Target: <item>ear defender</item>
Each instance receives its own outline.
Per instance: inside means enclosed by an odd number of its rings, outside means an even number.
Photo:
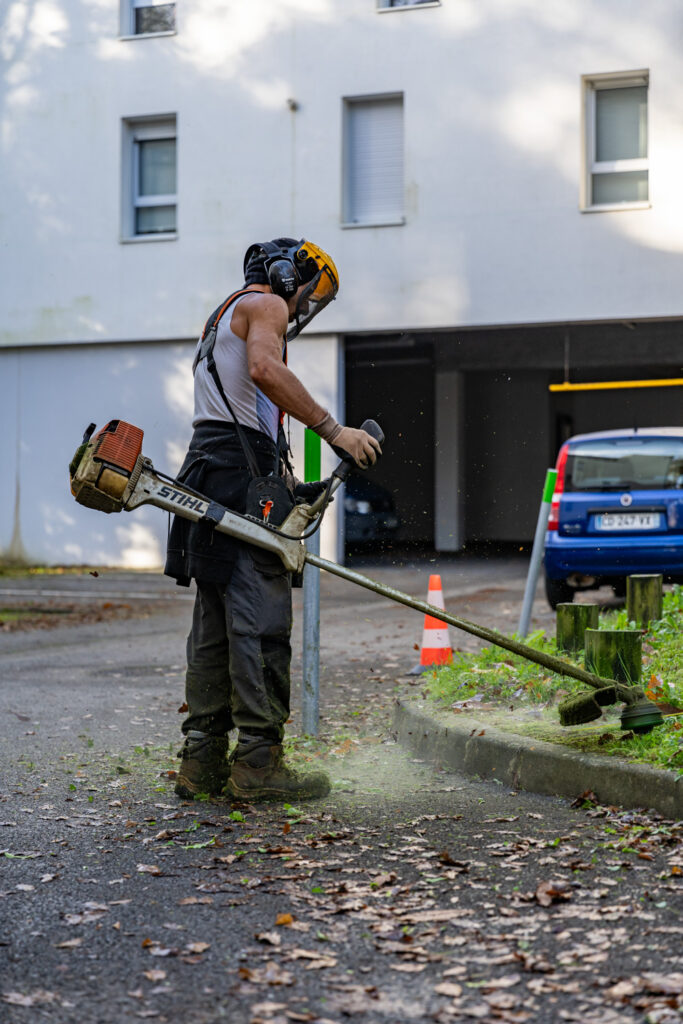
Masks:
[[[299,286],[299,278],[294,265],[290,259],[277,259],[267,265],[267,272],[269,283],[273,293],[281,297],[287,301],[294,296]]]

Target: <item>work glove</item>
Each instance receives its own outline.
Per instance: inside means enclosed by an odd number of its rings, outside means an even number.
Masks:
[[[329,478],[324,480],[304,483],[296,481],[293,493],[297,504],[311,504],[324,492],[329,482]]]
[[[370,465],[374,465],[378,456],[382,452],[379,442],[364,430],[344,426],[334,439],[334,449],[340,449],[349,454],[360,468],[366,468]]]

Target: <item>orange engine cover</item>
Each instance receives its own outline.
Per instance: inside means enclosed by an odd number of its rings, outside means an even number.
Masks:
[[[96,436],[93,457],[121,470],[128,474],[132,473],[136,461],[142,450],[143,430],[122,420],[111,420]]]

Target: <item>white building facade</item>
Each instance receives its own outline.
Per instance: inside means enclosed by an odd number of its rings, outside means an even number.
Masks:
[[[682,424],[683,391],[671,388],[551,395],[552,381],[683,377],[681,266],[683,262],[683,63],[683,8],[671,0],[457,0],[422,3],[392,0],[9,0],[0,26],[3,58],[0,335],[0,469],[4,492],[0,553],[37,562],[151,567],[162,563],[167,521],[154,509],[108,518],[73,503],[65,469],[87,423],[123,418],[145,428],[144,452],[169,473],[178,469],[191,432],[193,347],[208,313],[241,282],[242,256],[249,243],[281,235],[312,238],[334,257],[342,278],[338,300],[291,346],[290,365],[340,420],[379,419],[387,434],[386,455],[376,477],[395,495],[405,541],[454,552],[470,540],[525,540],[531,536],[544,472],[567,433],[614,426]],[[325,552],[342,556],[343,517],[336,508],[326,524]],[[292,430],[295,455],[302,451],[302,430]]]

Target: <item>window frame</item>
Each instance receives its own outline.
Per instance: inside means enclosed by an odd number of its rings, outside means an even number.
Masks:
[[[121,180],[122,188],[121,243],[176,240],[178,236],[178,191],[177,114],[164,114],[147,116],[124,118],[122,122],[122,169]],[[142,197],[139,193],[140,142],[174,139],[176,146],[176,192]],[[174,231],[142,233],[136,233],[137,209],[173,206],[176,212],[176,226]]]
[[[647,209],[651,208],[650,158],[649,153],[649,96],[650,74],[646,68],[635,71],[582,75],[582,176],[580,192],[580,210],[587,213]],[[643,158],[631,158],[612,161],[597,161],[595,157],[596,135],[596,93],[605,89],[635,88],[644,86],[647,90],[648,115],[647,138],[647,156]],[[606,203],[594,203],[592,199],[592,178],[594,174],[642,171],[648,171],[648,199]]]
[[[417,9],[438,7],[442,6],[442,0],[428,0],[428,2],[402,4],[398,6],[381,6],[381,0],[376,0],[376,7],[377,13],[383,13],[404,10],[413,10]]]
[[[403,226],[406,222],[405,205],[405,119],[403,126],[403,213],[396,217],[385,217],[379,216],[375,219],[359,221],[348,220],[351,205],[350,196],[349,153],[351,109],[354,105],[387,100],[400,100],[404,120],[405,118],[405,93],[401,90],[389,92],[342,96],[342,165],[341,188],[341,211],[340,228],[345,229],[354,229]]]
[[[178,5],[177,0],[120,0],[120,30],[119,39],[125,41],[172,36],[177,34],[177,25]],[[174,28],[155,32],[135,33],[135,12],[138,7],[170,6],[174,6]]]

